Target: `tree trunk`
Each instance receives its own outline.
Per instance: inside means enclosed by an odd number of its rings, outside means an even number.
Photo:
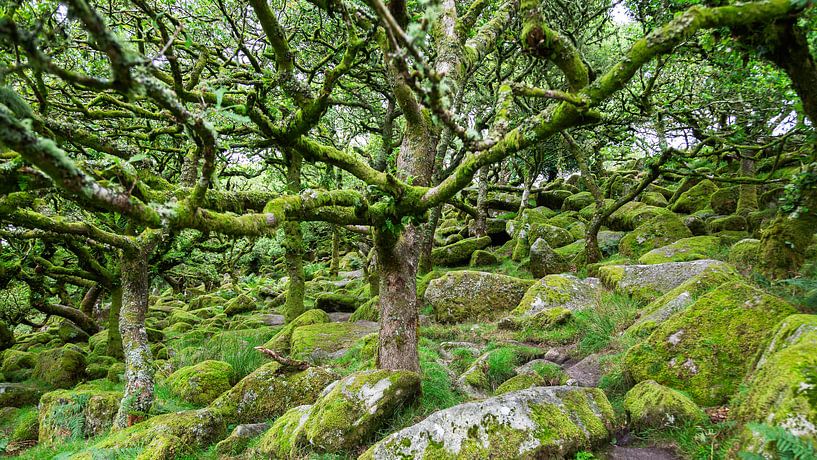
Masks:
[[[528,177],[523,183],[523,191],[520,206],[516,215],[521,217],[524,211],[527,207],[533,185],[536,175],[530,172]]]
[[[817,126],[817,65],[810,51],[806,36],[802,28],[797,25],[797,19],[786,19],[771,26],[769,32],[765,34],[771,47],[770,59],[783,69],[791,79],[793,88],[802,101],[803,109],[813,126]]]
[[[397,236],[379,230],[375,230],[375,241],[380,281],[380,325],[377,367],[381,369],[407,370],[419,372],[419,356],[417,348],[419,319],[416,295],[416,269],[418,244],[417,240],[418,232],[416,227],[409,225]]]
[[[121,335],[125,362],[125,387],[124,394],[114,421],[115,428],[123,428],[131,426],[146,418],[154,399],[154,375],[151,352],[148,341],[145,324],[145,318],[148,306],[149,272],[148,257],[155,244],[141,243],[140,251],[124,252],[121,259],[122,293],[122,306],[119,329]]]
[[[587,264],[599,262],[602,258],[602,254],[598,244],[598,232],[605,217],[605,209],[604,196],[590,170],[586,153],[567,132],[562,132],[563,136],[569,146],[574,158],[579,166],[583,182],[594,198],[595,208],[591,222],[587,228],[585,234],[585,259]]]
[[[102,292],[102,288],[98,285],[94,285],[87,291],[82,300],[80,305],[80,309],[82,313],[89,317],[93,317],[93,311]]]
[[[337,276],[339,272],[339,258],[340,234],[339,230],[337,226],[333,224],[332,227],[332,250],[330,266],[330,276]]]
[[[745,216],[758,209],[758,205],[757,184],[739,184],[739,198],[738,198],[736,214]],[[753,177],[755,172],[754,160],[742,157],[740,165],[740,172],[742,177]]]
[[[289,285],[285,304],[283,310],[286,322],[291,321],[304,312],[304,301],[305,279],[303,268],[303,241],[300,222],[294,221],[288,221],[283,224],[285,237],[284,242],[285,258],[289,279]],[[301,155],[293,151],[288,151],[288,157],[289,161],[287,173],[287,190],[292,194],[300,193],[301,184],[300,180],[302,160]]]
[[[482,167],[478,173],[479,179],[477,201],[477,216],[474,225],[474,236],[479,237],[487,236],[487,221],[488,217],[487,200],[488,187],[487,180],[487,167]]]
[[[107,355],[120,359],[124,357],[123,350],[122,338],[119,327],[123,297],[123,289],[120,287],[116,287],[111,294],[111,305],[108,317],[108,336],[106,350]]]
[[[422,226],[423,234],[423,238],[420,250],[418,273],[422,275],[429,273],[433,268],[433,262],[432,253],[434,245],[434,235],[440,219],[442,211],[442,206],[436,206],[430,210],[428,222]]]

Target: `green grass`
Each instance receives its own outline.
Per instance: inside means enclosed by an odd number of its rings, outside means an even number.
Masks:
[[[736,425],[733,421],[716,424],[706,421],[702,423],[689,423],[676,428],[666,428],[659,430],[648,430],[636,435],[638,440],[645,445],[659,445],[670,443],[676,445],[683,458],[694,460],[718,460],[726,458],[736,432]]]
[[[175,369],[196,364],[206,360],[212,360],[225,361],[233,367],[237,379],[241,379],[265,363],[267,359],[253,347],[263,344],[271,338],[275,331],[269,328],[247,330],[225,331],[208,338],[192,336],[189,340],[185,336],[173,342],[168,346],[174,351],[171,360]]]

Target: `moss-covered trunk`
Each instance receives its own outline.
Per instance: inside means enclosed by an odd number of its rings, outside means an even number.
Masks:
[[[474,236],[479,237],[484,237],[487,233],[487,221],[488,217],[487,200],[488,185],[487,182],[487,167],[482,167],[478,173],[479,182],[478,186],[477,205],[476,207],[477,213],[474,225]]]
[[[762,233],[759,250],[760,268],[764,275],[773,279],[778,279],[796,276],[805,259],[806,248],[812,243],[814,234],[817,227],[817,188],[808,188],[802,191],[797,213],[788,214],[780,210],[775,218],[769,225],[762,229]],[[817,174],[817,172],[812,167],[812,173]]]
[[[745,216],[753,211],[758,209],[758,202],[757,185],[752,183],[739,184],[739,193],[736,214]],[[743,177],[753,177],[755,173],[755,167],[754,160],[747,158],[742,158],[740,164],[740,175]]]
[[[121,260],[122,302],[119,325],[125,361],[125,391],[113,424],[117,428],[126,428],[146,418],[154,399],[154,375],[151,352],[148,341],[145,324],[145,318],[148,306],[149,272],[148,256],[153,245],[147,244],[138,251],[123,252]]]
[[[103,290],[100,285],[95,285],[87,290],[85,295],[84,295],[80,305],[80,309],[85,316],[93,317],[93,311]]]
[[[434,247],[434,237],[442,212],[442,207],[438,206],[431,209],[429,216],[428,222],[422,226],[423,237],[420,249],[418,272],[421,276],[433,270],[433,259],[431,255]]]
[[[375,231],[375,237],[380,283],[380,327],[377,366],[382,369],[401,369],[419,372],[418,337],[419,318],[416,294],[416,272],[418,241],[419,232],[416,226],[408,225],[398,237],[388,232]]]
[[[339,272],[339,266],[340,258],[339,254],[340,250],[340,233],[338,228],[336,225],[332,225],[332,251],[329,271],[331,276],[337,276]]]
[[[286,300],[283,311],[286,321],[288,322],[298,317],[304,310],[304,302],[305,278],[303,268],[303,240],[300,223],[296,221],[289,221],[284,224],[284,237],[285,260],[289,279],[289,283]],[[301,155],[293,151],[288,151],[287,189],[290,194],[300,194],[301,184],[300,180],[302,161]]]
[[[111,305],[108,317],[108,336],[106,348],[106,354],[113,357],[120,359],[124,357],[123,348],[122,337],[120,333],[120,319],[123,300],[123,288],[117,287],[111,292]]]

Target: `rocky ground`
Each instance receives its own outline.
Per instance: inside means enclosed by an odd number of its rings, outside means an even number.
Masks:
[[[565,184],[537,193],[533,206],[516,216],[520,198],[508,193],[493,192],[488,237],[469,237],[468,223],[451,209],[436,232],[435,269],[417,280],[422,307],[420,351],[422,374],[375,369],[379,312],[359,255],[347,253],[338,277],[318,270],[307,284],[308,311],[287,325],[278,311],[287,280],[250,276],[207,293],[202,287],[184,293],[162,292],[152,296],[147,323],[157,374],[156,403],[145,421],[123,430],[110,432],[123,387],[124,363],[106,354],[107,330],[90,337],[68,322],[22,336],[2,354],[0,397],[0,434],[6,453],[24,458],[349,458],[372,459],[504,458],[651,459],[706,458],[811,458],[817,438],[817,315],[808,314],[805,302],[758,280],[752,273],[763,214],[735,215],[736,189],[722,189],[705,180],[680,194],[656,186],[612,215],[598,237],[605,260],[589,265],[582,263],[585,226],[594,209],[592,196]],[[254,349],[258,345],[309,366],[282,365]],[[817,245],[807,255],[813,265]]]

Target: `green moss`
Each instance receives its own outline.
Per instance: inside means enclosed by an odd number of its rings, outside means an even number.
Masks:
[[[338,377],[335,373],[320,367],[312,367],[303,371],[295,371],[284,369],[276,361],[262,366],[247,376],[213,402],[210,407],[221,412],[230,423],[256,423],[278,417],[291,407],[314,402],[326,386]]]
[[[303,405],[292,408],[275,420],[275,421],[268,431],[263,435],[259,444],[259,452],[266,457],[281,459],[295,457],[297,452],[297,438],[312,406],[307,405]]]
[[[711,195],[719,189],[711,180],[704,179],[680,195],[678,199],[671,206],[672,211],[680,213],[692,213],[707,208],[709,205]]]
[[[636,385],[625,395],[624,406],[630,427],[637,431],[648,429],[660,429],[672,426],[682,426],[688,423],[694,423],[703,421],[706,415],[695,403],[686,396],[672,389],[659,384],[651,380],[647,380]]]
[[[562,210],[566,210],[578,211],[594,203],[594,198],[590,192],[580,192],[567,197],[564,201],[562,205]]]
[[[39,442],[52,445],[75,439],[88,438],[100,435],[108,431],[111,427],[122,396],[121,392],[90,390],[59,390],[47,393],[42,396],[39,407]]]
[[[288,353],[290,350],[290,342],[294,330],[298,327],[309,325],[326,323],[330,322],[328,314],[322,310],[316,309],[312,309],[305,312],[290,322],[268,341],[262,347],[283,353]]]
[[[538,373],[525,373],[510,378],[501,384],[494,392],[495,395],[499,395],[515,391],[526,389],[535,386],[545,386],[546,384],[545,380]]]
[[[760,248],[760,240],[747,238],[734,243],[729,250],[728,261],[745,273],[751,273],[755,268],[759,266]]]
[[[431,282],[425,294],[425,301],[432,306],[435,319],[441,322],[462,322],[496,318],[500,315],[515,308],[533,281],[493,273],[470,271],[455,271],[447,273]]]
[[[720,251],[720,239],[712,236],[695,236],[693,237],[683,238],[667,245],[652,250],[639,257],[638,262],[642,264],[652,264],[670,262],[680,262],[711,258]]]
[[[33,377],[55,388],[68,388],[73,386],[84,378],[85,374],[85,369],[87,365],[85,357],[75,346],[67,345],[63,347],[46,351],[39,354],[37,358],[37,362],[34,369]]]
[[[243,313],[246,313],[255,310],[256,306],[255,300],[246,294],[241,294],[227,301],[224,310],[224,312],[228,317]]]
[[[490,245],[491,241],[490,237],[482,237],[468,238],[443,247],[433,249],[432,254],[432,258],[434,265],[449,266],[455,266],[465,264],[470,258],[473,253],[477,250],[483,249]]]
[[[172,391],[184,400],[193,404],[204,405],[211,403],[223,393],[231,388],[234,381],[234,372],[232,366],[226,362],[207,360],[192,366],[184,367],[176,371],[167,378],[167,383]]]
[[[10,349],[3,352],[2,367],[0,370],[2,373],[7,375],[11,373],[25,369],[32,369],[36,364],[37,355],[34,353]]]
[[[332,322],[298,327],[293,332],[291,341],[290,354],[294,359],[305,359],[320,360],[324,357],[335,352],[348,348],[359,339],[378,330],[377,324],[372,322]]]
[[[723,404],[735,392],[739,383],[752,365],[752,357],[760,348],[769,335],[767,324],[775,322],[794,312],[793,307],[779,299],[768,295],[757,289],[739,282],[728,282],[699,298],[696,302],[659,325],[647,340],[631,348],[625,358],[625,366],[629,375],[636,381],[653,379],[660,383],[689,393],[697,403],[707,405]]]
[[[560,248],[574,242],[576,239],[570,232],[557,226],[543,223],[541,224],[537,223],[531,225],[527,233],[527,240],[531,244],[540,238],[544,239],[552,248]]]
[[[37,408],[33,407],[20,410],[14,422],[13,428],[7,440],[12,443],[26,441],[35,441],[38,439],[39,425]]]
[[[619,243],[619,252],[623,255],[628,257],[635,258],[658,247],[662,247],[681,239],[692,237],[692,233],[677,216],[670,215],[660,215],[640,225],[635,229],[623,237]]]
[[[355,311],[350,317],[349,321],[353,322],[365,320],[366,321],[379,321],[379,296],[375,296],[367,301],[355,310]]]

